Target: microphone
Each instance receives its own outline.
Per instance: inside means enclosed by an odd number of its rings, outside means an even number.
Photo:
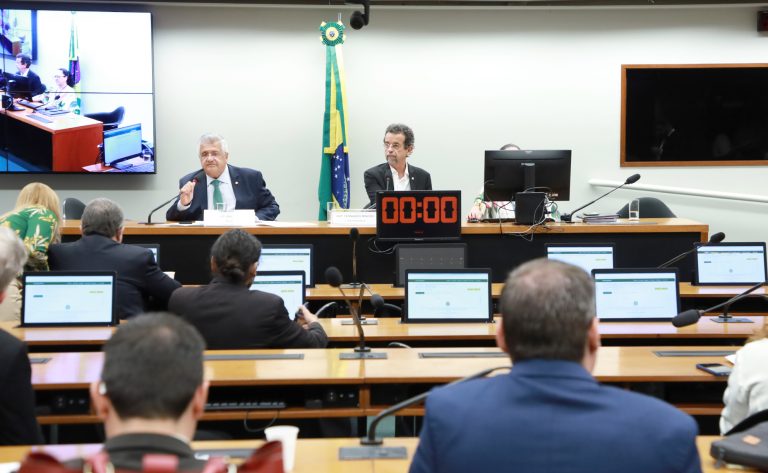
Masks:
[[[374,314],[377,309],[376,305],[379,299],[383,305],[385,300],[378,294],[373,292],[366,282],[361,282],[357,306],[359,308],[358,315],[361,325],[378,325],[378,321],[374,318],[366,318],[362,311],[364,291],[367,291],[371,297],[371,302],[374,307]],[[353,325],[355,321],[351,320],[342,320],[340,325]],[[341,286],[346,288],[349,286]]]
[[[371,303],[374,309],[374,315],[378,311],[382,309],[388,309],[396,312],[402,315],[402,309],[398,306],[394,304],[386,303],[384,299],[381,295],[377,294],[371,294]]]
[[[578,208],[570,213],[561,215],[561,221],[569,223],[572,223],[572,219],[575,213],[593,204],[594,203],[626,185],[632,184],[636,182],[641,178],[640,174],[633,174],[626,179],[624,183],[618,186],[588,203]]]
[[[151,221],[153,213],[160,209],[164,207],[173,201],[179,198],[180,192],[178,193],[152,210],[151,210],[149,214],[146,222],[139,222],[139,224],[149,225],[153,225],[157,223]],[[204,171],[200,169],[192,178],[189,182],[197,183],[204,175]]]
[[[389,171],[390,170],[388,170],[385,176],[385,190],[390,190],[391,175]]]
[[[710,318],[710,320],[719,323],[753,323],[753,321],[747,318],[736,318],[729,315],[728,312],[732,304],[744,298],[767,283],[765,281],[758,283],[739,294],[729,299],[724,302],[703,310],[691,309],[680,313],[672,319],[672,324],[676,327],[684,327],[696,323],[704,313],[723,308],[723,314],[719,316]]]
[[[395,455],[402,453],[403,447],[381,447],[383,440],[376,437],[376,433],[377,427],[381,420],[404,409],[420,402],[427,398],[430,393],[430,390],[405,400],[386,409],[379,413],[371,422],[366,437],[360,438],[360,444],[365,446],[359,447],[341,447],[340,452],[340,459],[366,459],[389,458],[399,458]],[[484,377],[495,371],[502,369],[509,369],[509,366],[499,366],[483,370],[479,372],[459,379],[447,384],[446,386],[457,384]]]
[[[359,345],[355,347],[353,353],[341,353],[339,359],[387,359],[387,354],[383,352],[371,352],[371,349],[365,345],[365,337],[361,321],[359,315],[359,307],[354,307],[342,289],[342,284],[343,277],[338,268],[331,266],[326,269],[325,274],[326,281],[333,287],[338,288],[342,298],[348,306],[352,316],[353,322],[357,329],[359,338]],[[361,296],[363,291],[361,286]]]
[[[694,244],[693,248],[665,262],[657,267],[657,269],[665,268],[679,261],[695,251],[698,247]],[[710,236],[707,244],[716,244],[722,242],[725,238],[725,234],[722,232],[718,232]]]
[[[349,236],[352,241],[352,282],[341,287],[346,288],[357,288],[361,287],[361,283],[357,280],[357,260],[356,245],[359,238],[359,231],[357,227],[352,227],[349,232]]]

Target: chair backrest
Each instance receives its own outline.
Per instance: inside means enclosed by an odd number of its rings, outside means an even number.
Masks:
[[[677,216],[674,213],[664,202],[657,198],[651,197],[643,197],[639,198],[640,202],[639,211],[641,218],[673,218]],[[620,218],[628,218],[629,210],[628,211],[629,204],[625,204],[617,213]]]
[[[125,114],[125,110],[123,106],[118,106],[116,109],[110,112],[101,112],[86,114],[85,116],[92,119],[100,121],[104,124],[104,128],[105,130],[117,128],[121,123]]]
[[[62,204],[62,218],[76,220],[81,219],[83,213],[86,205],[81,201],[78,198],[65,198]]]

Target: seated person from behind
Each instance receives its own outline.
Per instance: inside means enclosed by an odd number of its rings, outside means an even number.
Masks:
[[[205,134],[200,138],[199,149],[199,158],[203,170],[188,174],[180,179],[180,196],[167,211],[166,216],[167,221],[181,221],[202,220],[205,209],[216,210],[253,209],[258,220],[274,220],[280,212],[278,204],[266,185],[261,172],[252,169],[236,167],[228,164],[228,144],[224,138],[215,134]]]
[[[217,239],[211,250],[211,270],[214,277],[209,285],[198,287],[184,287],[173,293],[169,302],[169,309],[194,325],[205,339],[208,349],[265,348],[324,348],[327,344],[327,336],[315,315],[303,306],[299,309],[302,315],[296,323],[291,318],[295,307],[286,308],[282,299],[276,295],[249,289],[256,274],[256,268],[261,252],[261,244],[255,237],[240,229],[228,231]]]
[[[432,190],[431,175],[426,171],[407,163],[408,157],[413,153],[415,141],[414,133],[411,128],[403,124],[391,124],[386,128],[383,143],[386,162],[370,168],[364,172],[364,178],[365,188],[369,198],[369,207],[376,204],[376,192],[380,190]]]
[[[509,354],[514,363],[509,373],[435,389],[427,399],[419,444],[410,468],[411,473],[438,472],[561,472],[654,473],[701,472],[701,465],[696,446],[697,424],[691,417],[663,401],[626,390],[602,385],[591,375],[600,343],[595,307],[594,286],[590,276],[581,268],[556,261],[537,259],[521,265],[510,274],[499,300],[503,319],[497,328],[496,340],[500,348]]]
[[[21,445],[42,444],[43,440],[35,415],[35,405],[34,394],[31,383],[31,367],[25,344],[14,336],[0,329],[0,445]],[[0,302],[4,299],[8,286],[22,270],[27,259],[27,251],[21,241],[10,228],[0,227]]]
[[[170,455],[178,459],[178,471],[201,471],[206,461],[196,459],[189,443],[194,436],[197,422],[203,414],[209,385],[204,379],[203,354],[204,342],[195,329],[174,315],[165,313],[152,313],[138,316],[120,326],[104,346],[104,364],[100,379],[90,386],[92,409],[103,422],[106,439],[104,448],[116,470],[147,471],[142,465],[146,454]]]
[[[768,328],[764,327],[749,339],[745,346],[737,351],[735,364],[728,380],[728,384],[723,396],[724,408],[721,415],[720,424],[721,434],[725,434],[744,419],[758,412],[768,409],[768,371],[765,367],[768,354]]]
[[[514,218],[514,201],[485,201],[484,196],[484,184],[474,201],[467,218],[468,221],[472,221]],[[502,150],[520,150],[521,148],[515,144],[510,143],[499,148]]]
[[[81,228],[82,236],[78,241],[53,245],[49,249],[49,261],[51,270],[107,271],[116,271],[116,304],[119,318],[125,319],[143,312],[148,308],[150,295],[156,307],[165,309],[172,292],[181,286],[180,283],[170,278],[161,271],[149,249],[132,245],[122,244],[123,234],[123,212],[116,202],[105,198],[98,198],[88,203],[81,218]]]

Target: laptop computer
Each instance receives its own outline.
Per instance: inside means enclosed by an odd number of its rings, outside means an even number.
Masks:
[[[680,304],[677,268],[666,268],[664,269],[594,269],[592,273],[595,285],[595,292],[596,314],[600,321],[669,321],[680,312]]]
[[[306,283],[307,287],[314,287],[313,268],[313,244],[267,244],[262,247],[261,256],[258,263],[258,274],[265,271],[304,271],[306,276]]]
[[[580,267],[590,274],[593,269],[612,269],[614,266],[614,244],[609,243],[605,244],[598,243],[560,244],[549,243],[545,245],[547,253],[547,258],[564,262]]]
[[[405,283],[405,272],[409,269],[465,269],[466,263],[467,243],[437,243],[435,244],[399,244],[395,246],[395,260],[396,268],[395,287],[403,287]]]
[[[117,322],[115,295],[115,283],[116,273],[109,271],[49,271],[47,272],[28,272],[23,274],[22,279],[24,289],[22,301],[21,327],[66,326],[114,326]]]
[[[257,271],[256,276],[250,287],[250,290],[257,290],[277,295],[283,299],[287,311],[292,318],[299,306],[305,304],[305,275],[304,271]]]
[[[766,280],[767,273],[766,268],[766,242],[747,243],[729,242],[709,245],[701,244],[696,244],[696,272],[695,283],[699,285],[742,285],[755,284]]]
[[[403,322],[412,323],[485,322],[493,322],[491,292],[491,269],[454,269],[422,270],[406,269]]]

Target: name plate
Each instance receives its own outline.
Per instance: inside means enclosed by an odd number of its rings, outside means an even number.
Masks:
[[[203,222],[205,226],[251,226],[255,225],[256,219],[255,214],[253,209],[238,209],[230,211],[210,210],[206,209],[204,212]]]
[[[334,209],[329,212],[329,224],[334,225],[356,227],[376,227],[376,214],[375,210],[349,209]]]

